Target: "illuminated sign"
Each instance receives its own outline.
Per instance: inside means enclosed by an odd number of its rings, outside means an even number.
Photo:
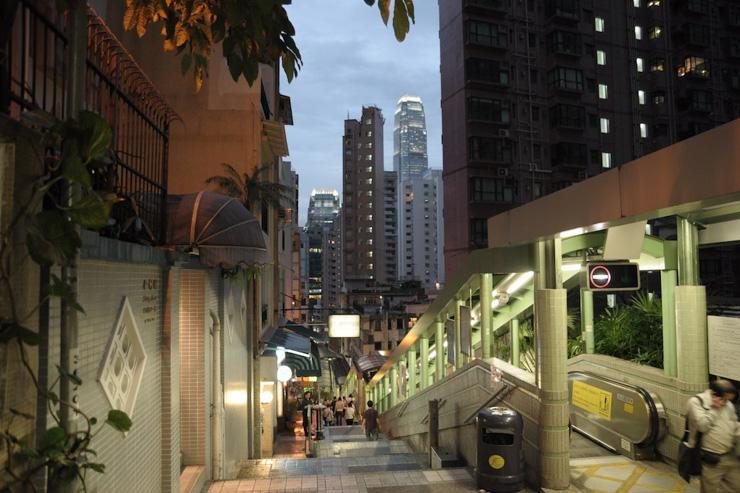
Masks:
[[[360,315],[330,315],[328,320],[329,332],[329,337],[334,338],[343,337],[347,338],[352,337],[360,337]]]
[[[640,283],[639,266],[637,263],[625,262],[591,262],[587,264],[587,288],[594,291],[631,291],[640,289]]]

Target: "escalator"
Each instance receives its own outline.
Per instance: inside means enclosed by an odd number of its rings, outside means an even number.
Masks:
[[[649,460],[655,458],[657,444],[666,433],[666,412],[658,396],[640,387],[624,383],[587,372],[570,372],[568,382],[570,405],[570,421],[572,429],[611,452],[622,455],[634,460]]]

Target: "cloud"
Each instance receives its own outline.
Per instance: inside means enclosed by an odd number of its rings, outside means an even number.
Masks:
[[[342,139],[345,118],[359,118],[363,105],[378,105],[387,119],[384,131],[385,169],[392,169],[393,116],[397,99],[404,94],[416,94],[423,98],[427,118],[429,163],[434,167],[441,167],[441,124],[439,68],[438,12],[436,2],[428,0],[415,0],[417,20],[403,44],[396,41],[391,28],[383,24],[376,7],[370,8],[361,0],[296,0],[287,8],[296,30],[296,39],[305,65],[292,84],[282,83],[281,92],[291,97],[295,125],[287,129],[290,158],[300,177],[300,219],[305,221],[310,191],[314,188],[335,188],[341,192],[342,164]]]

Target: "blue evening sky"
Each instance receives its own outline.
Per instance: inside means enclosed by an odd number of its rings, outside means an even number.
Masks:
[[[393,141],[393,116],[397,100],[404,94],[413,94],[422,97],[427,118],[429,165],[435,168],[442,168],[439,60],[438,9],[436,0],[416,0],[416,22],[403,44],[396,41],[391,28],[382,23],[377,7],[369,7],[361,0],[295,0],[287,9],[296,29],[296,38],[305,66],[291,84],[281,83],[281,92],[291,97],[295,126],[287,126],[290,159],[300,176],[300,225],[305,222],[309,196],[312,188],[335,188],[341,193],[343,123],[349,111],[350,118],[360,118],[362,105],[375,105],[381,108],[385,117],[384,138],[385,169],[392,169]]]

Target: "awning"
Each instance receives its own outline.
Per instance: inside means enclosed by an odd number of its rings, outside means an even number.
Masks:
[[[339,359],[344,359],[341,354],[337,353],[337,352],[330,348],[328,344],[317,344],[318,352],[320,359],[332,360]]]
[[[328,338],[326,334],[317,332],[307,327],[287,321],[284,326],[287,329],[299,335],[310,339],[316,342],[328,342]]]
[[[369,353],[371,354],[356,357],[358,358],[353,358],[353,363],[358,372],[363,373],[375,371],[382,367],[386,360],[385,357],[376,352]]]
[[[263,333],[260,339],[268,348],[274,350],[280,347],[284,348],[287,353],[298,353],[304,357],[310,355],[312,351],[312,344],[310,339],[296,334],[282,327],[269,327]]]
[[[168,197],[168,244],[179,250],[199,257],[200,264],[210,267],[221,267],[229,269],[240,265],[245,266],[267,263],[268,258],[263,233],[259,222],[238,200],[221,194],[203,191],[196,194],[173,196]]]
[[[305,357],[290,353],[287,353],[283,364],[290,367],[293,371],[296,377],[319,377],[322,375],[320,361],[315,344],[312,344],[312,348],[309,357]]]
[[[343,358],[339,358],[337,359],[333,359],[329,362],[335,381],[338,385],[342,385],[346,382],[346,378],[349,373],[350,367],[346,360]]]

